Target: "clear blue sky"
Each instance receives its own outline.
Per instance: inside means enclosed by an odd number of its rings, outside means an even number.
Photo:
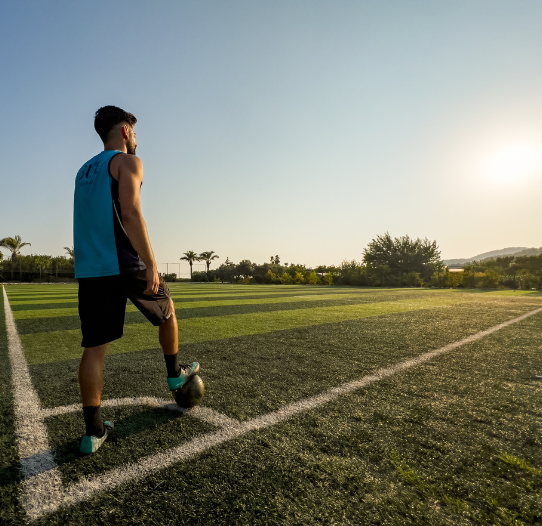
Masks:
[[[117,1],[113,2],[3,1],[0,22],[0,178],[0,237],[18,234],[33,245],[27,253],[62,254],[64,245],[72,245],[72,183],[79,167],[102,148],[93,126],[93,114],[100,105],[115,104],[137,115],[138,154],[144,163],[143,207],[157,261],[177,261],[185,250],[216,250],[221,259],[265,261],[277,253],[283,262],[338,265],[344,258],[360,260],[363,247],[379,233],[436,239],[445,258],[464,257],[507,246],[542,246],[541,170],[538,164],[528,172],[496,177],[487,167],[492,158],[517,147],[537,153],[542,145],[542,1],[274,1]]]

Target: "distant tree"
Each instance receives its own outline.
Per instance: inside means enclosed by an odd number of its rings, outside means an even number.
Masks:
[[[456,288],[463,283],[464,279],[464,272],[449,272],[445,275],[446,279],[446,284],[447,286],[452,288]]]
[[[349,260],[344,260],[339,268],[340,278],[339,282],[341,285],[362,286],[368,284],[367,274],[367,270],[366,266],[354,260],[348,261]],[[333,272],[332,267],[325,270]]]
[[[21,236],[17,235],[13,237],[7,237],[0,240],[0,247],[7,248],[11,253],[11,263],[12,261],[11,270],[11,279],[13,279],[14,269],[16,257],[20,255],[20,250],[25,246],[31,246],[31,243],[22,242]]]
[[[274,262],[275,265],[279,265],[280,263],[280,259],[278,255],[275,255]]]
[[[229,281],[233,283],[235,276],[236,270],[236,266],[233,262],[229,260],[229,257],[227,257],[225,263],[221,264],[218,269],[217,274],[220,280],[224,283],[224,281]]]
[[[490,269],[487,269],[482,277],[481,282],[481,287],[490,289],[498,287],[499,282],[501,278],[500,274],[494,270]]]
[[[42,270],[45,270],[51,267],[52,260],[51,256],[45,255],[37,255],[35,256],[34,257],[34,265],[39,269],[40,275],[40,282],[42,278]]]
[[[243,260],[237,265],[236,272],[237,274],[243,276],[245,279],[252,276],[254,271],[254,267],[253,263],[249,260]]]
[[[313,285],[320,283],[317,275],[315,271],[311,271],[308,277],[308,284]]]
[[[525,289],[540,288],[541,281],[539,276],[533,274],[526,270],[521,270],[518,274],[518,280],[521,287]]]
[[[74,248],[72,247],[64,247],[65,251],[68,253],[69,257],[69,259],[74,259]]]
[[[446,267],[446,266],[443,261],[439,260],[434,266],[435,270],[437,274],[437,286],[441,287],[441,274],[445,271]]]
[[[428,281],[440,260],[440,252],[435,241],[430,241],[426,238],[422,240],[421,238],[411,239],[408,235],[392,239],[388,232],[372,240],[363,251],[363,260],[368,267],[373,269],[383,266],[388,266],[391,276],[402,277],[403,273],[418,272],[423,279]]]
[[[291,284],[293,283],[293,279],[288,272],[285,271],[282,276],[281,278],[281,282],[284,284]]]
[[[323,277],[322,280],[325,285],[333,285],[333,276],[331,272],[327,272]]]
[[[208,252],[203,252],[199,254],[199,260],[204,261],[205,261],[207,269],[207,272],[209,272],[212,260],[219,258],[219,256],[213,251],[206,251]]]
[[[180,260],[183,260],[188,262],[190,266],[190,276],[192,280],[192,276],[193,262],[198,261],[202,260],[201,259],[199,255],[193,251],[189,251],[185,252],[183,257],[180,258]]]

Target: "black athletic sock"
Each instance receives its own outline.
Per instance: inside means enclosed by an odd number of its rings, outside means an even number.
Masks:
[[[174,378],[179,376],[180,369],[178,362],[178,353],[171,355],[165,355],[164,353],[164,358],[166,363],[167,373],[168,378]]]
[[[102,417],[101,418],[100,406],[87,406],[83,408],[84,416],[86,428],[86,435],[91,436],[95,436],[99,438],[103,436],[105,432],[105,430]]]

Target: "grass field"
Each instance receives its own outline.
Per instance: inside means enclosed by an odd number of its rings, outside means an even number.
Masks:
[[[180,330],[180,354],[183,362],[199,360],[206,389],[203,405],[187,413],[177,410],[166,387],[164,362],[157,344],[157,332],[132,305],[127,308],[125,336],[112,344],[106,362],[103,415],[116,423],[115,435],[94,455],[84,458],[77,451],[84,429],[77,380],[80,340],[76,285],[6,286],[8,306],[0,295],[0,524],[7,524],[191,524],[218,525],[389,524],[473,524],[502,525],[542,524],[542,382],[542,311],[517,319],[542,307],[542,294],[536,292],[334,288],[299,286],[246,286],[171,284]]]

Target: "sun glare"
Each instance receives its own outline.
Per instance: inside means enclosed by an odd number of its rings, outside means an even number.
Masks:
[[[520,145],[515,145],[501,150],[492,155],[487,163],[487,170],[488,174],[492,179],[502,181],[512,181],[526,177],[535,173],[541,167],[541,154],[540,149],[532,146]]]

